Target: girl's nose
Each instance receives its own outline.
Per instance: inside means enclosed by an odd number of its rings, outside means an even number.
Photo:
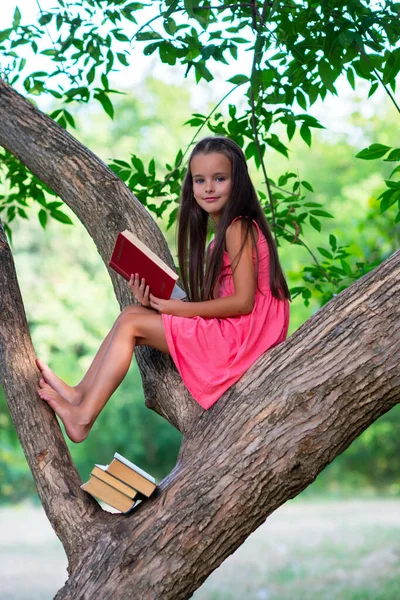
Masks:
[[[205,188],[207,192],[209,191],[212,191],[214,188],[213,182],[207,182]]]

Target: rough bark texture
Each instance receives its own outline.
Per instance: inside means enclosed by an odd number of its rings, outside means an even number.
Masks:
[[[128,228],[145,242],[151,240],[151,247],[166,263],[173,267],[171,255],[162,233],[145,208],[140,204],[127,187],[103,162],[51,119],[42,113],[0,79],[0,144],[16,156],[36,175],[60,196],[73,211],[86,228],[107,267],[118,232]],[[135,354],[141,372],[147,406],[158,412],[182,432],[186,431],[203,411],[191,398],[183,385],[170,357],[150,348],[140,347]],[[132,296],[124,280],[113,271],[108,269],[121,308],[132,303]]]
[[[178,416],[166,392],[161,386],[159,412],[176,417],[185,432],[179,462],[151,499],[127,516],[105,514],[79,492],[79,480],[52,414],[36,399],[35,388],[37,377],[33,363],[33,351],[8,245],[3,235],[0,241],[0,286],[1,291],[0,354],[2,379],[15,423],[52,525],[65,545],[70,559],[70,579],[56,597],[60,599],[187,599],[214,569],[246,539],[275,509],[309,485],[321,470],[349,445],[365,429],[400,400],[399,331],[400,252],[331,301],[284,343],[264,355],[209,412],[194,413],[188,401]],[[0,87],[0,142],[16,154],[17,132],[28,137],[29,119],[15,107],[22,124],[13,123],[10,143],[3,117],[6,96],[12,93],[3,83]],[[91,169],[107,169],[89,154],[81,150],[83,178],[99,181]],[[106,249],[111,247],[115,229],[108,233],[101,222],[90,232],[95,239],[100,236]],[[22,157],[29,167],[36,161],[34,144]],[[92,194],[83,184],[68,193]],[[142,366],[145,375],[158,364],[145,361]],[[39,117],[36,110],[32,117],[36,128]],[[14,101],[25,105],[25,101],[14,95]],[[156,383],[163,373],[150,376]],[[55,126],[47,119],[48,130]],[[112,223],[111,208],[107,218]]]

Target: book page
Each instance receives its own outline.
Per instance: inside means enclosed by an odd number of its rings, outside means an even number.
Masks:
[[[181,300],[187,299],[187,296],[183,289],[182,289],[176,284],[175,283],[171,296],[172,299],[176,299]]]
[[[121,233],[146,255],[150,258],[173,279],[176,281],[179,277],[168,265],[142,242],[137,238],[137,236],[128,230],[125,230]]]

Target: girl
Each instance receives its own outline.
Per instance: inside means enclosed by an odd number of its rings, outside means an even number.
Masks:
[[[63,422],[68,436],[76,443],[86,438],[95,420],[128,371],[135,346],[148,345],[171,355],[184,382],[196,401],[205,409],[210,408],[218,399],[265,351],[286,339],[289,317],[289,291],[279,263],[276,247],[250,177],[243,152],[234,141],[222,137],[207,137],[199,142],[192,151],[182,189],[178,230],[178,256],[182,281],[190,302],[172,299],[162,300],[152,295],[144,280],[133,274],[128,286],[141,306],[129,306],[123,310],[105,339],[86,374],[77,386],[71,387],[57,377],[47,365],[37,358],[37,365],[43,377],[40,381],[39,396],[49,404]],[[215,238],[206,250],[207,232],[210,218],[215,227]]]

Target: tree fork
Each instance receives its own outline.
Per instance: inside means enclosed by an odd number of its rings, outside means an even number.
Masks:
[[[37,398],[35,389],[38,376],[34,366],[27,325],[8,246],[3,234],[0,241],[1,312],[0,321],[0,354],[2,379],[10,410],[36,480],[51,523],[65,545],[70,562],[70,578],[56,598],[144,598],[184,600],[279,506],[299,493],[368,426],[400,401],[399,332],[400,251],[327,304],[285,342],[267,353],[207,412],[190,412],[194,402],[183,403],[182,419],[173,403],[180,401],[179,391],[167,389],[163,398],[168,408],[159,411],[169,413],[168,392],[175,394],[170,414],[185,428],[179,463],[151,498],[127,516],[106,514],[79,491],[79,482],[52,414]],[[72,196],[86,193],[84,216],[88,221],[86,211],[103,215],[90,230],[107,257],[117,230],[103,223],[127,223],[134,206],[131,194],[129,200],[114,174],[113,189],[124,210],[110,202],[109,193],[100,194],[106,167],[85,149],[72,146],[82,161],[74,168],[74,154],[68,154],[73,138],[0,81],[0,142],[40,176],[39,151],[54,179],[73,176],[72,182],[58,183],[68,195],[68,204],[76,206],[82,201]],[[65,154],[50,148],[53,130]],[[151,219],[136,211],[136,232],[142,225],[140,219]],[[150,376],[156,387],[163,374],[153,371]],[[143,368],[145,381],[154,364],[150,360]],[[49,436],[43,446],[42,430]],[[34,142],[39,130],[44,139]],[[113,286],[123,299],[118,283]],[[71,165],[63,166],[61,155]],[[51,163],[51,151],[57,155]]]
[[[156,496],[119,524],[111,541],[109,535],[97,541],[101,549],[85,555],[85,572],[75,572],[64,589],[59,592],[58,599],[88,598],[140,598],[178,600],[188,599],[202,583],[268,516],[288,499],[296,496],[315,479],[318,473],[380,416],[400,401],[400,312],[398,299],[400,290],[400,250],[379,267],[354,284],[325,306],[284,343],[266,354],[207,412],[184,438],[180,464],[162,484]],[[87,569],[94,574],[89,580]]]
[[[36,479],[44,505],[54,507],[48,513],[50,521],[63,542],[72,561],[69,580],[56,598],[159,598],[175,600],[189,598],[213,570],[247,538],[275,509],[309,485],[320,471],[351,443],[364,429],[400,400],[400,377],[398,359],[400,348],[399,328],[400,252],[346,290],[323,308],[284,343],[264,355],[216,405],[202,417],[184,438],[180,462],[151,499],[128,516],[103,514],[79,489],[79,482],[52,413],[36,396],[35,385],[38,375],[32,366],[34,355],[29,351],[25,359],[27,325],[21,301],[16,302],[16,281],[8,245],[2,235],[0,258],[2,301],[2,318],[0,322],[0,346],[3,382],[13,418]],[[49,434],[45,468],[35,459],[43,454],[43,431]]]
[[[115,173],[64,129],[43,113],[0,78],[0,144],[14,155],[57,194],[72,210],[87,230],[107,267],[118,232],[127,229],[131,230],[144,242],[151,240],[152,249],[170,266],[174,267],[166,241],[159,228],[150,215]],[[191,397],[184,386],[171,358],[167,355],[150,348],[140,347],[136,351],[136,356],[142,376],[146,405],[160,414],[182,432],[188,431],[204,411]],[[134,300],[125,281],[112,270],[108,269],[117,299],[122,309]]]

